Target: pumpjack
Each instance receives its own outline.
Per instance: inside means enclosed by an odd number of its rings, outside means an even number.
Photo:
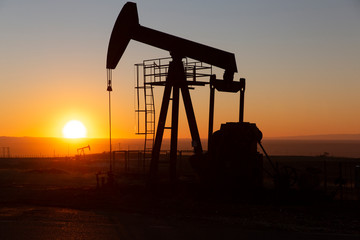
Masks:
[[[88,149],[90,152],[90,145],[87,146],[78,148],[77,151],[77,153],[80,159],[81,156],[84,160],[85,158],[85,149]]]
[[[213,184],[235,184],[240,186],[259,187],[262,183],[262,155],[257,152],[257,143],[262,139],[262,133],[254,123],[244,122],[244,103],[245,79],[241,78],[240,81],[234,81],[234,75],[237,71],[237,67],[234,54],[162,32],[142,26],[139,21],[136,3],[127,2],[120,12],[113,28],[110,39],[108,48],[106,66],[108,73],[107,87],[108,91],[112,90],[111,70],[116,68],[130,40],[133,40],[168,51],[172,58],[169,67],[158,121],[149,172],[149,184],[155,184],[158,179],[158,169],[160,152],[170,100],[172,100],[170,152],[170,181],[176,181],[176,172],[179,108],[179,96],[181,91],[182,97],[190,130],[194,152],[191,163],[203,181]],[[187,80],[182,59],[186,57],[206,63],[224,70],[223,79],[217,79],[216,75],[212,75],[206,84],[210,84],[210,98],[208,144],[208,152],[204,154],[189,91],[189,86],[195,83]],[[215,90],[223,92],[240,92],[239,122],[233,122],[222,124],[220,130],[213,132]]]

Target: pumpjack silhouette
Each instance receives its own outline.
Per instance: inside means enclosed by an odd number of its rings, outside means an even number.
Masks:
[[[172,101],[171,126],[170,166],[170,178],[171,182],[176,182],[176,169],[178,136],[179,102],[181,92],[191,136],[194,153],[191,162],[201,179],[209,184],[222,186],[227,185],[250,188],[262,187],[262,154],[257,152],[257,144],[262,138],[262,133],[254,123],[244,122],[244,105],[245,79],[241,78],[240,81],[234,81],[234,75],[237,71],[237,67],[234,54],[152,29],[140,25],[138,15],[136,3],[127,2],[122,9],[116,21],[110,37],[107,55],[106,67],[109,72],[108,91],[112,90],[111,70],[116,68],[130,40],[134,40],[169,52],[172,59],[169,65],[168,74],[164,83],[165,87],[156,132],[149,172],[149,184],[157,184],[160,152],[170,100]],[[182,59],[186,57],[193,59],[224,69],[223,79],[217,79],[216,75],[212,75],[206,84],[210,84],[208,147],[208,152],[204,154],[188,86],[195,83],[187,80]],[[240,93],[239,122],[229,122],[221,125],[221,129],[213,133],[215,90],[223,92]]]

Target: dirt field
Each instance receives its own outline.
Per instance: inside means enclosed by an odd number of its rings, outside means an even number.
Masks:
[[[0,169],[0,239],[168,239],[197,239],[201,238],[214,239],[233,239],[241,237],[245,239],[259,239],[270,235],[282,239],[360,239],[360,202],[356,200],[341,200],[325,195],[320,191],[314,191],[312,197],[302,195],[297,189],[282,194],[270,189],[254,193],[243,193],[230,197],[203,190],[199,185],[188,182],[180,182],[176,188],[162,184],[154,194],[135,175],[119,178],[117,186],[97,188],[95,173],[106,166],[106,162],[94,161],[81,163],[67,159],[13,159],[5,161],[1,158]]]

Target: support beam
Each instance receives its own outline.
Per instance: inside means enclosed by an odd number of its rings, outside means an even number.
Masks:
[[[216,75],[211,75],[210,80],[210,85],[209,83],[210,89],[210,93],[209,110],[209,121],[208,138],[208,150],[209,152],[211,142],[211,138],[213,131],[214,112],[214,108],[215,92],[215,87],[213,84],[214,80],[216,80]]]
[[[239,118],[239,122],[244,122],[244,102],[245,86],[245,78],[240,78],[240,101]]]
[[[170,179],[173,184],[176,182],[176,176],[177,154],[178,134],[178,128],[179,108],[179,89],[178,85],[173,87],[172,108],[172,113],[171,134],[171,138],[170,159]]]
[[[159,117],[158,126],[156,131],[156,135],[154,144],[152,152],[152,157],[150,165],[150,169],[149,184],[152,185],[157,181],[158,169],[158,165],[161,147],[163,136],[166,120],[167,113],[170,99],[172,85],[170,81],[167,81],[165,86],[162,103]]]
[[[195,154],[202,154],[202,148],[199,134],[188,87],[185,74],[182,58],[176,54],[170,64],[164,92],[163,98],[155,140],[152,153],[152,157],[150,165],[150,173],[149,182],[150,186],[155,187],[157,182],[158,168],[161,146],[164,131],[171,93],[171,90],[173,93],[172,98],[173,102],[172,109],[171,137],[170,154],[170,167],[169,165],[170,179],[174,184],[176,181],[177,147],[178,139],[178,129],[179,107],[179,94],[181,90],[190,130]]]
[[[190,95],[188,86],[186,85],[181,87],[181,90],[185,109],[191,134],[192,140],[192,144],[196,155],[197,154],[198,155],[203,153],[202,145],[200,139],[199,133],[196,121],[194,112]]]

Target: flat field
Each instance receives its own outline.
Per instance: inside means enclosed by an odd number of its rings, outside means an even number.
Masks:
[[[234,198],[201,189],[200,185],[189,180],[178,183],[176,187],[165,184],[160,185],[155,192],[148,189],[141,174],[125,173],[117,178],[117,185],[112,187],[107,186],[97,187],[96,173],[108,170],[108,161],[91,156],[87,159],[51,158],[17,159],[0,159],[0,239],[7,239],[170,239],[197,239],[201,238],[214,239],[233,239],[237,238],[252,239],[264,238],[270,235],[279,239],[360,239],[360,203],[357,197],[359,193],[354,184],[355,175],[346,175],[346,169],[358,163],[358,159],[348,159],[316,157],[273,157],[273,160],[284,166],[288,166],[297,170],[297,178],[311,174],[319,180],[314,183],[315,188],[311,189],[312,196],[295,186],[286,194],[279,193],[272,188],[270,177],[264,178],[268,183],[267,188],[261,192],[253,193],[242,192],[237,194]],[[349,181],[340,188],[334,182],[340,174]],[[327,173],[327,193],[324,192],[324,168]],[[341,166],[342,173],[339,172],[339,161]],[[350,176],[354,181],[350,184]],[[269,167],[265,162],[264,167]]]

